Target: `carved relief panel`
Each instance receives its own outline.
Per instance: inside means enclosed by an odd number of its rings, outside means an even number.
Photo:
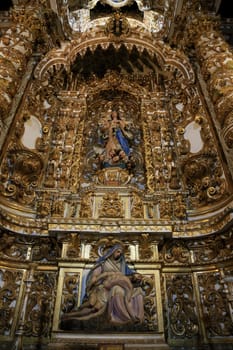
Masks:
[[[1,313],[0,322],[0,336],[8,336],[12,335],[15,329],[16,323],[16,317],[19,306],[20,299],[21,283],[23,276],[23,271],[12,269],[0,268],[0,298],[1,308],[0,315]]]
[[[30,293],[27,304],[26,310],[26,314],[24,324],[24,334],[28,336],[39,337],[46,337],[50,334],[52,326],[52,316],[51,311],[54,307],[55,298],[55,293],[57,285],[56,279],[56,273],[50,272],[46,272],[43,271],[39,272],[34,272],[34,280],[31,287]]]
[[[199,335],[199,329],[197,309],[195,302],[194,290],[192,282],[191,275],[181,274],[166,274],[166,287],[168,319],[167,322],[169,326],[169,338],[174,339],[179,339],[192,338],[197,340]]]
[[[200,274],[198,276],[199,287],[202,306],[202,311],[204,320],[205,330],[207,338],[222,337],[231,336],[233,332],[233,327],[232,318],[230,313],[228,301],[226,295],[226,286],[224,286],[223,281],[218,271],[210,273]]]

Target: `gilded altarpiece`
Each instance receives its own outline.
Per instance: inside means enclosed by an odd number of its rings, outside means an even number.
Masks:
[[[72,350],[79,344],[83,349],[120,347],[133,348],[136,339],[139,350],[146,344],[149,348],[175,346],[200,346],[210,343],[231,343],[233,334],[232,293],[232,232],[223,229],[230,221],[230,201],[232,186],[229,173],[225,169],[224,160],[210,116],[190,62],[184,54],[160,42],[151,41],[141,33],[135,40],[106,42],[98,47],[89,43],[80,48],[75,40],[62,48],[51,51],[39,62],[18,108],[1,155],[0,212],[3,224],[0,275],[1,320],[0,325],[1,339],[6,342],[23,342],[36,345],[47,344],[51,350],[63,345]],[[136,275],[135,288],[123,278],[119,283],[120,287],[127,285],[138,304],[144,316],[132,314],[134,322],[112,325],[105,321],[106,309],[95,319],[69,321],[69,315],[80,315],[90,272],[96,263],[113,254],[116,246],[121,250],[125,263]],[[84,57],[88,48],[90,57],[95,57],[97,51],[104,55],[111,51],[137,54],[140,62],[149,58],[150,70],[141,74],[108,70],[101,76],[90,75],[87,80],[75,73],[75,59]],[[111,279],[105,283],[115,283]]]

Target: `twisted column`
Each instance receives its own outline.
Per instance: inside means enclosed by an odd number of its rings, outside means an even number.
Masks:
[[[216,22],[211,18],[203,15],[199,15],[193,20],[189,29],[189,37],[191,37],[193,41],[201,69],[202,75],[206,83],[208,91],[214,105],[216,116],[220,126],[221,134],[229,150],[233,148],[233,53],[230,47],[226,42],[217,29]]]
[[[43,18],[40,10],[30,7],[25,8],[21,7],[13,10],[11,14],[13,24],[0,39],[0,136],[10,110],[13,99],[16,94],[23,75],[26,70],[27,63],[32,54],[34,47],[34,45],[38,37],[42,35],[45,27]]]

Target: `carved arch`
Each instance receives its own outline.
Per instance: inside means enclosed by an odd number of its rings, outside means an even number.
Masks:
[[[123,43],[115,42],[106,37],[101,35],[101,33],[96,33],[96,37],[84,33],[82,37],[78,39],[65,44],[61,48],[51,50],[38,64],[35,70],[34,77],[40,80],[46,77],[49,73],[58,69],[63,66],[68,73],[70,70],[72,64],[79,53],[83,57],[87,49],[94,51],[98,45],[105,49],[112,45],[117,49],[123,44],[130,50],[135,46],[138,50],[140,52],[146,49],[151,56],[155,55],[163,71],[170,71],[171,72],[175,70],[179,71],[180,76],[185,85],[194,83],[195,79],[195,75],[187,57],[178,50],[171,49],[170,46],[164,44],[164,42],[152,40],[143,34],[126,38]]]

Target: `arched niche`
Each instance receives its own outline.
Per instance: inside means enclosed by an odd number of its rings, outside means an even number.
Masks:
[[[130,158],[124,165],[129,173],[131,178],[129,183],[139,189],[145,189],[145,183],[144,158],[142,132],[142,121],[143,117],[141,113],[141,100],[143,95],[143,91],[138,84],[134,83],[128,84],[126,80],[122,79],[113,74],[109,73],[109,76],[102,79],[102,83],[96,88],[88,87],[89,93],[87,96],[87,110],[84,131],[85,137],[83,141],[83,166],[81,187],[91,186],[96,173],[102,169],[101,155],[103,151],[103,142],[100,141],[100,132],[102,124],[108,122],[111,118],[112,111],[117,111],[119,118],[128,124],[127,131],[130,135],[128,141],[128,145],[130,149]]]

